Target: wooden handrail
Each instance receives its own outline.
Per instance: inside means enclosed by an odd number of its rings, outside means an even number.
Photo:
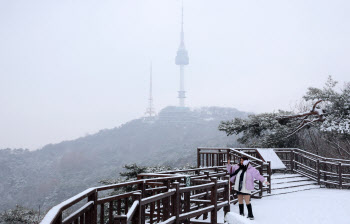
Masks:
[[[175,194],[175,191],[170,191],[168,192],[159,194],[142,199],[141,204],[142,205],[148,204],[162,199],[168,197],[169,197]]]
[[[258,169],[262,172],[263,169],[268,171],[267,176],[271,175],[270,169],[270,164],[244,152],[244,149],[238,148],[203,148],[202,152],[198,151],[197,155],[206,157],[206,162],[212,165],[207,167],[199,167],[194,169],[165,171],[157,173],[144,173],[139,175],[138,180],[90,188],[52,208],[47,214],[41,223],[60,224],[64,222],[76,222],[85,216],[85,223],[97,224],[97,219],[98,211],[101,211],[99,215],[100,223],[103,223],[105,219],[112,220],[123,223],[129,222],[136,223],[145,223],[145,219],[149,218],[152,224],[154,219],[159,223],[171,223],[182,220],[188,220],[184,222],[189,224],[188,219],[202,214],[212,213],[211,218],[211,223],[217,223],[217,219],[216,214],[217,210],[223,207],[226,214],[230,209],[229,206],[228,182],[229,177],[224,162],[230,156],[234,157],[247,156]],[[98,194],[105,191],[113,189],[125,188],[130,186],[131,192],[126,192],[121,194],[98,198]],[[63,220],[62,214],[68,208],[84,199],[88,199],[87,203]],[[263,190],[269,190],[259,185],[259,189],[256,193],[262,194]],[[191,181],[191,186],[186,186],[186,181],[189,177]],[[209,154],[203,150],[215,150],[216,152]],[[250,153],[254,153],[254,149],[245,149]],[[146,212],[146,205],[151,209]],[[196,206],[191,206],[190,202],[196,204]],[[179,182],[173,185],[174,180]],[[116,215],[114,209],[117,208]],[[231,203],[238,200],[234,199]]]
[[[316,180],[319,185],[323,184],[327,187],[334,186],[340,188],[348,187],[350,184],[349,179],[345,177],[350,176],[350,160],[331,158],[323,157],[306,151],[301,149],[296,148],[286,149],[285,148],[281,149],[277,148],[275,151],[280,157],[283,163],[287,166],[289,165],[292,172],[295,172],[314,180]]]
[[[198,190],[204,190],[209,189],[215,184],[213,183],[207,183],[209,184],[204,184],[195,186],[185,187],[180,189],[180,193],[182,193]]]
[[[92,208],[94,204],[94,203],[95,202],[91,201],[89,202],[84,205],[79,209],[70,215],[62,221],[63,224],[67,224],[72,222],[77,218],[81,216],[84,212]]]
[[[102,198],[98,199],[97,202],[98,204],[102,204],[110,201],[113,201],[129,197],[133,195],[135,193],[139,191],[132,191],[134,192],[129,192],[121,194],[110,196],[109,196]]]
[[[93,194],[106,190],[135,185],[147,185],[148,183],[156,180],[171,181],[179,179],[183,179],[187,175],[176,175],[176,177],[172,177],[147,179],[142,179],[134,181],[130,181],[125,183],[114,184],[110,185],[93,188],[91,188],[79,194],[56,206],[50,210],[41,223],[62,223],[62,219],[58,220],[55,218],[58,216],[62,217],[62,211],[67,208],[75,204],[85,198],[89,197]],[[134,201],[127,214],[123,215],[117,215],[113,218],[123,223],[130,221],[137,212],[138,206],[143,206],[143,205],[157,202],[166,198],[172,197],[175,193],[174,189],[166,193],[161,193],[147,198],[143,198],[141,203]],[[100,198],[96,200],[96,204],[104,208],[104,203],[110,203],[113,201],[124,199],[126,200],[133,195],[139,191],[133,192],[127,192],[122,194],[116,195]],[[66,223],[75,222],[82,215],[88,210],[92,208],[95,202],[91,201],[68,217],[63,221]],[[188,187],[182,187],[178,189],[179,194],[199,190],[204,190],[209,189],[215,184],[210,183],[208,184],[204,184],[200,186]],[[214,172],[215,173],[208,173],[205,175],[200,175],[205,178],[206,178],[219,174]],[[220,181],[217,185],[224,186],[229,182],[225,181]],[[97,219],[91,218],[91,223],[96,223]],[[102,212],[100,215],[102,219],[104,219],[104,215]],[[220,176],[224,177],[225,173],[220,174]],[[201,211],[203,215],[206,210],[205,211]],[[206,170],[201,168],[200,171]],[[196,169],[192,169],[192,171],[196,171]],[[88,216],[85,215],[85,217],[90,217],[90,215]],[[113,217],[110,214],[109,218]],[[167,188],[162,187],[163,190]],[[160,188],[154,188],[155,190]],[[217,192],[223,192],[221,190]],[[170,217],[168,220],[172,220]],[[155,176],[160,176],[156,174]]]
[[[284,148],[274,148],[274,151],[278,153],[278,152],[282,152],[286,151],[290,152],[291,151],[295,151],[310,155],[311,156],[315,157],[321,160],[330,161],[334,161],[341,162],[345,163],[350,164],[350,160],[340,159],[327,157],[323,157],[313,153],[308,152],[304,150],[297,148],[288,148],[290,149]]]
[[[127,214],[127,221],[130,221],[135,213],[138,205],[140,204],[140,201],[138,200],[136,200],[132,205],[128,213]]]
[[[96,193],[96,188],[90,188],[61,203],[55,206],[51,209],[49,211],[45,216],[41,222],[41,223],[46,224],[61,223],[62,221],[62,211],[68,208],[84,199],[89,197],[92,194]]]

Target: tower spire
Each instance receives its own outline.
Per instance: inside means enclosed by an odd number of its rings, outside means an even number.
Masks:
[[[181,13],[182,11],[181,18],[181,38],[180,36],[181,40],[181,44],[184,44],[184,31],[183,26],[184,24],[183,19],[184,15],[183,10],[183,0],[182,3],[182,8],[180,9],[182,9]]]
[[[184,107],[185,105],[185,101],[186,95],[185,97],[184,79],[184,66],[189,64],[189,60],[188,53],[185,47],[184,40],[184,22],[183,3],[182,1],[181,16],[181,28],[180,39],[180,43],[175,60],[175,64],[180,66],[180,90],[178,91],[179,105],[180,107]]]
[[[150,67],[150,81],[149,98],[149,103],[148,107],[146,111],[146,114],[150,117],[154,116],[155,115],[155,111],[153,107],[153,103],[152,88],[152,62],[151,60]]]

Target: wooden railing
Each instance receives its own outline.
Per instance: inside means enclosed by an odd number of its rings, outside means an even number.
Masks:
[[[300,149],[295,148],[291,149],[284,149],[274,149],[277,154],[288,168],[292,172],[298,173],[309,178],[318,182],[318,184],[327,187],[345,188],[350,189],[350,160],[323,157]]]
[[[167,171],[156,173],[147,173],[139,174],[137,180],[123,183],[102,186],[88,189],[52,208],[42,220],[41,224],[66,224],[70,223],[77,224],[98,224],[155,223],[205,223],[197,219],[203,215],[204,220],[208,218],[210,212],[210,223],[217,224],[217,211],[223,208],[225,213],[230,211],[230,203],[236,203],[238,199],[230,200],[229,187],[229,176],[226,170],[227,159],[236,164],[242,156],[247,156],[255,168],[271,182],[271,163],[264,160],[256,149],[238,148],[197,148],[197,162],[198,168],[192,169]],[[316,181],[321,185],[328,187],[350,188],[350,160],[346,160],[322,157],[300,149],[274,149],[289,171],[298,173]],[[252,197],[262,197],[264,190],[271,194],[271,185],[264,187],[256,181],[255,190]],[[109,190],[119,190],[123,192],[116,195],[106,195]],[[67,210],[75,210],[67,215]]]
[[[89,189],[71,198],[52,208],[43,219],[41,223],[59,224],[64,223],[98,224],[117,223],[194,223],[201,222],[197,220],[202,214],[205,219],[211,212],[211,223],[217,223],[217,210],[224,208],[225,213],[229,211],[229,193],[228,176],[225,167],[209,167],[203,168],[174,171],[168,171],[159,173],[143,174],[138,175],[138,180],[124,183],[108,185]],[[105,191],[123,189],[128,188],[128,191],[115,195],[101,196]],[[82,205],[69,215],[64,215],[68,209],[78,205],[80,202]]]
[[[213,148],[203,147],[199,147],[197,150],[197,166],[201,167],[222,166],[227,164],[228,158],[231,162],[231,164],[237,164],[242,156],[248,157],[250,161],[250,164],[260,171],[260,172],[267,180],[267,181],[271,183],[271,174],[272,174],[271,167],[271,162],[267,161],[265,162],[257,150],[252,148],[219,148],[211,147]],[[259,197],[262,197],[264,191],[267,191],[267,193],[271,193],[271,184],[267,187],[263,187],[262,182],[256,181],[258,187],[255,187],[255,190],[252,194],[254,198],[256,194],[259,194]]]
[[[183,170],[174,170],[155,173],[147,173],[139,174],[137,180],[123,183],[102,186],[89,189],[71,198],[52,208],[42,220],[41,224],[66,224],[70,223],[77,224],[98,224],[151,223],[204,223],[198,218],[208,219],[210,212],[210,223],[217,224],[217,211],[223,209],[225,213],[230,211],[230,203],[236,203],[237,199],[230,200],[229,187],[229,177],[226,167],[228,157],[232,163],[238,163],[239,158],[244,155],[250,158],[252,164],[270,181],[271,177],[270,163],[255,157],[254,151],[226,148],[198,148],[198,168]],[[264,191],[271,192],[271,187],[263,187],[261,183],[256,183],[255,190],[252,196],[261,198]],[[110,195],[110,190],[119,190],[118,195]],[[69,215],[67,210],[73,210]]]

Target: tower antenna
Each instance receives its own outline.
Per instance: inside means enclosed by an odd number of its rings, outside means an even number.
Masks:
[[[153,103],[152,88],[152,62],[151,60],[150,67],[150,82],[149,97],[149,101],[148,99],[149,103],[147,110],[146,108],[146,113],[149,117],[153,117],[155,115],[155,111],[153,107]]]
[[[180,40],[180,44],[178,49],[177,54],[175,58],[175,64],[180,66],[180,88],[178,92],[179,104],[180,107],[185,107],[185,101],[186,95],[185,97],[186,90],[185,92],[184,77],[184,66],[189,64],[189,60],[188,53],[185,47],[184,40],[184,28],[183,30],[184,25],[183,0],[182,3],[182,7],[181,14],[182,12],[181,19],[181,27]]]

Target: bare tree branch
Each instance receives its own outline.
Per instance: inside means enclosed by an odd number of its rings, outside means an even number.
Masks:
[[[339,143],[329,141],[327,138],[326,141],[335,145],[337,147],[335,147],[331,145],[332,147],[337,149],[338,150],[340,155],[343,156],[340,152],[340,149],[344,152],[349,156],[350,156],[350,153],[342,147],[339,145]]]
[[[309,112],[301,113],[296,115],[282,116],[281,116],[277,118],[279,123],[282,124],[286,124],[289,119],[297,118],[301,118],[301,122],[299,123],[298,127],[287,136],[286,135],[287,138],[291,136],[306,126],[311,124],[315,122],[322,122],[325,120],[323,111],[322,109],[318,109],[316,108],[318,103],[322,102],[322,100],[318,100],[313,106],[311,111]],[[316,116],[316,118],[310,119],[309,120],[309,116]]]

